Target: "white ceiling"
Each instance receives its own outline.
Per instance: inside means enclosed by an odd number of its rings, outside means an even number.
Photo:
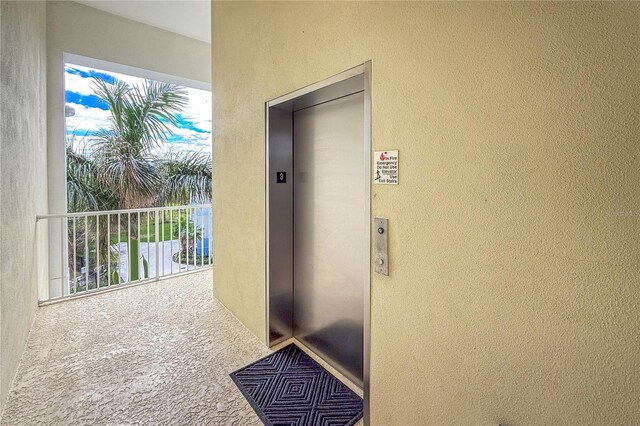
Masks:
[[[209,43],[211,42],[211,4],[209,0],[176,0],[172,1],[140,0],[135,1],[113,0],[75,0],[79,3],[139,22]]]

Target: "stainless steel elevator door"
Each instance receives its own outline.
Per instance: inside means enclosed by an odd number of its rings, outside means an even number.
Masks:
[[[295,337],[356,383],[362,386],[363,366],[364,288],[369,248],[366,241],[369,219],[366,215],[364,128],[364,94],[361,92],[294,112],[293,120],[294,194],[294,210],[293,293],[294,301],[293,328]]]

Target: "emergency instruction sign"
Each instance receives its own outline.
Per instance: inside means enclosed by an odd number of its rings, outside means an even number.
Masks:
[[[374,152],[374,178],[373,180],[375,184],[398,184],[398,150],[391,151],[382,151]]]

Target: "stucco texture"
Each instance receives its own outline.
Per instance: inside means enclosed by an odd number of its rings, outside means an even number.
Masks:
[[[260,420],[230,377],[229,373],[271,352],[211,295],[211,271],[205,271],[42,307],[38,311],[16,379],[7,401],[2,426],[45,425],[261,425]]]
[[[0,245],[0,413],[17,369],[37,306],[36,257],[36,214],[46,211],[46,93],[45,89],[46,49],[46,6],[44,2],[25,2],[1,1],[0,7]]]
[[[372,59],[372,149],[400,149],[399,185],[372,187],[372,214],[389,218],[390,277],[372,276],[371,423],[375,425],[480,424],[636,424],[640,422],[640,243],[639,126],[640,72],[640,3],[277,3],[213,2],[214,173],[215,293],[254,333],[264,339],[264,193],[265,189],[264,102]]]

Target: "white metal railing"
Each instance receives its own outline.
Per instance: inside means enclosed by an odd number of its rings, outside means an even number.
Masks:
[[[46,220],[48,227],[48,238],[49,260],[47,285],[40,287],[39,300],[40,304],[121,287],[127,284],[133,284],[212,267],[212,204],[191,205],[45,215],[36,216],[38,223]]]

